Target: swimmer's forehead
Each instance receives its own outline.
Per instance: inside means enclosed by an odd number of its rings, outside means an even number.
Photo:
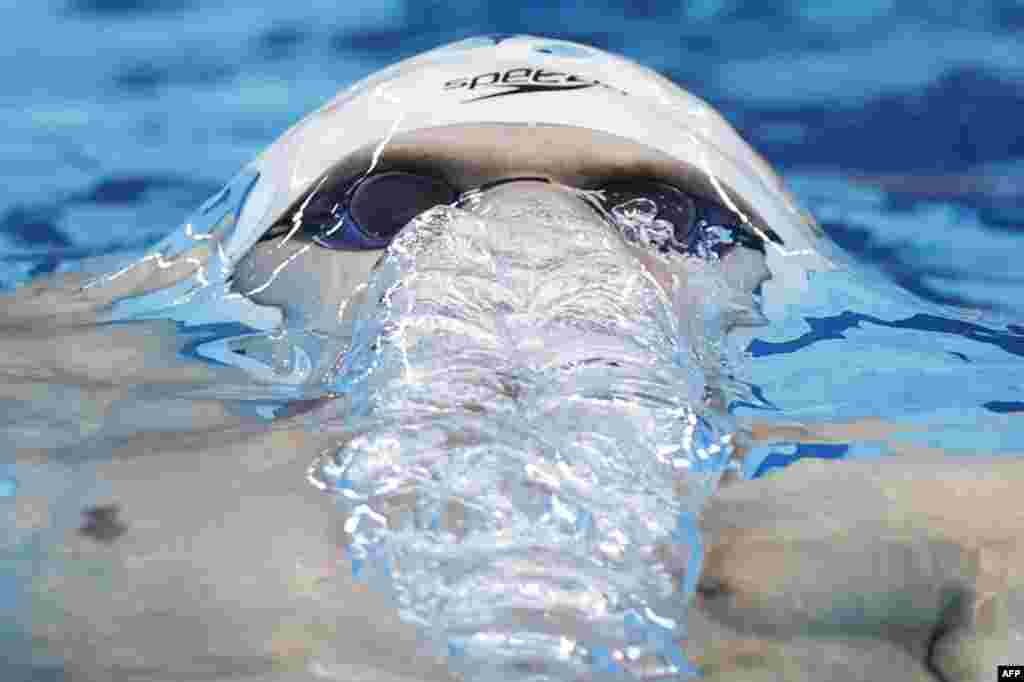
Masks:
[[[371,168],[375,171],[396,168],[418,169],[439,174],[458,189],[468,189],[505,177],[527,174],[546,177],[571,186],[587,187],[613,176],[657,177],[712,191],[704,173],[654,149],[646,148],[632,141],[596,131],[557,125],[531,125],[469,124],[440,127],[400,134],[382,144],[371,143],[357,150],[330,169],[328,174],[338,177],[355,176]]]
[[[402,170],[420,172],[440,177],[457,190],[464,191],[501,179],[523,176],[544,177],[569,186],[585,189],[597,188],[609,181],[633,178],[655,179],[671,183],[689,192],[717,201],[717,190],[700,169],[627,139],[596,131],[557,125],[466,124],[441,127],[399,134],[388,140],[366,145],[331,167],[324,175],[334,180],[351,180],[372,171]],[[731,198],[755,224],[764,227],[766,223],[742,196],[723,186]]]

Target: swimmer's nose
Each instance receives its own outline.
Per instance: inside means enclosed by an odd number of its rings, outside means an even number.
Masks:
[[[513,217],[525,211],[534,211],[539,207],[585,220],[600,220],[600,216],[579,194],[578,190],[540,178],[526,177],[505,180],[485,185],[466,199],[466,203],[477,213],[494,217]]]
[[[615,230],[599,212],[584,199],[579,190],[567,186],[537,178],[517,178],[483,186],[472,200],[473,210],[480,214],[498,218],[513,218],[528,212],[532,220],[543,221],[543,213],[535,211],[539,205],[551,211],[553,224],[559,219],[555,216],[570,215],[579,220],[607,227],[610,233]],[[621,246],[634,256],[641,265],[654,279],[667,296],[672,294],[674,284],[672,274],[665,265],[657,261],[652,252],[642,247],[627,244],[624,240],[620,240]]]

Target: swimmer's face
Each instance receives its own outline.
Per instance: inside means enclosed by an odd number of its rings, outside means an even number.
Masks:
[[[710,106],[652,71],[623,58],[590,47],[531,36],[484,36],[444,46],[388,67],[349,88],[291,128],[190,219],[186,231],[157,246],[162,258],[189,253],[192,262],[212,261],[200,275],[231,283],[235,292],[254,302],[281,309],[288,327],[330,327],[339,308],[363,284],[388,247],[416,218],[437,205],[467,211],[464,198],[475,191],[485,195],[506,180],[532,178],[550,185],[544,192],[554,201],[554,189],[584,198],[589,208],[586,219],[601,224],[632,248],[636,263],[666,287],[674,274],[703,263],[743,299],[725,307],[749,310],[749,297],[772,273],[763,295],[768,314],[802,296],[807,271],[832,267],[818,249],[822,235],[808,215],[793,202],[772,170]],[[679,275],[695,301],[708,293],[707,284]],[[500,194],[507,201],[528,187],[518,180]],[[758,315],[743,313],[733,321],[750,321]]]
[[[490,221],[484,229],[527,233],[525,223],[560,216],[577,227],[589,224],[592,235],[614,243],[671,297],[673,288],[692,284],[694,268],[717,273],[716,283],[734,313],[732,322],[749,322],[759,318],[752,295],[769,276],[765,264],[766,240],[779,239],[770,229],[759,228],[715,198],[706,188],[694,185],[685,169],[675,168],[670,161],[637,163],[603,136],[563,128],[544,138],[525,131],[516,136],[469,128],[457,131],[468,158],[446,151],[450,130],[393,142],[374,166],[364,159],[369,149],[317,181],[265,234],[235,272],[235,288],[257,303],[282,307],[293,321],[324,327],[365,279],[390,245],[425,215],[444,207],[466,220]],[[552,257],[580,236],[561,221],[553,220],[548,245]],[[491,144],[490,156],[519,158],[532,147],[539,160],[529,167],[479,162]],[[499,144],[503,138],[520,153],[511,155]],[[694,290],[691,299],[708,298],[713,292]],[[574,145],[575,156],[552,147]],[[558,156],[575,159],[574,163],[550,162]],[[708,287],[706,276],[699,286]]]

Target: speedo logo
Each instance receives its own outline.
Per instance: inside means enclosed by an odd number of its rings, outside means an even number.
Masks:
[[[464,90],[469,93],[482,92],[477,96],[462,101],[470,102],[504,96],[528,93],[575,90],[601,86],[623,94],[629,93],[599,81],[573,74],[532,67],[518,67],[500,71],[495,71],[448,81],[444,84],[444,91]]]

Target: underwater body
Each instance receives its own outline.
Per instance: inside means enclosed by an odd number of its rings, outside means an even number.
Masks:
[[[844,328],[940,332],[948,346],[906,350],[905,362],[919,371],[926,356],[986,352],[1016,355],[1015,327],[917,300],[885,281],[864,278],[830,246],[759,161],[700,101],[683,100],[696,125],[678,164],[606,134],[567,132],[556,125],[468,126],[437,118],[453,135],[417,133],[417,96],[387,87],[388,73],[344,93],[278,143],[298,165],[279,170],[272,150],[199,209],[178,232],[140,257],[82,263],[85,277],[24,285],[6,305],[7,372],[39,396],[9,436],[18,449],[15,499],[54,496],[52,528],[76,531],[55,557],[45,533],[28,532],[33,577],[17,586],[30,608],[33,637],[65,642],[70,631],[89,631],[63,663],[87,679],[103,669],[139,679],[300,674],[356,680],[365,666],[416,679],[442,662],[480,679],[608,679],[722,674],[750,656],[769,657],[757,633],[833,634],[810,651],[835,647],[836,632],[880,642],[870,660],[926,679],[940,663],[954,669],[983,644],[979,665],[989,665],[1014,635],[1014,545],[1013,458],[997,458],[974,470],[918,460],[947,431],[1003,434],[992,455],[1012,446],[1012,408],[965,425],[912,399],[879,420],[870,390],[859,403],[821,399],[837,383],[871,382],[853,348],[847,363],[814,372],[783,366],[750,381],[749,359],[784,354],[788,343],[810,347]],[[473,50],[509,50],[512,60],[609,59],[585,46],[524,36],[459,43],[434,53],[455,63]],[[362,92],[383,133],[353,134],[352,162],[323,142],[328,117]],[[748,482],[780,457],[837,443],[852,460],[842,473],[809,465]],[[567,71],[501,65],[466,80],[438,73],[458,98],[472,84],[520,81]],[[375,212],[424,193],[453,200],[422,206],[395,237],[381,238]],[[584,72],[517,98],[558,97],[557,86],[620,97],[627,86]],[[184,657],[147,650],[145,629],[179,629],[199,615],[206,631],[180,641]],[[953,489],[1000,504],[1001,525],[974,505],[969,511],[931,502]],[[981,584],[996,615],[981,637],[964,611]],[[411,629],[381,615],[373,619],[376,637],[351,613],[391,611],[435,640],[413,647]],[[836,567],[806,580],[783,565],[798,554]],[[713,648],[723,637],[700,628],[733,628],[753,654]],[[896,453],[909,477],[886,481],[876,456]],[[686,626],[703,560],[702,611],[713,618]],[[67,469],[68,494],[45,492],[55,469]],[[61,429],[69,402],[98,410]],[[235,628],[251,611],[276,627]],[[831,322],[794,335],[811,311]],[[987,368],[1013,387],[1012,357],[1006,367]],[[294,598],[309,599],[308,612],[291,613]],[[993,379],[972,389],[991,396]],[[287,598],[265,587],[287,584]]]

